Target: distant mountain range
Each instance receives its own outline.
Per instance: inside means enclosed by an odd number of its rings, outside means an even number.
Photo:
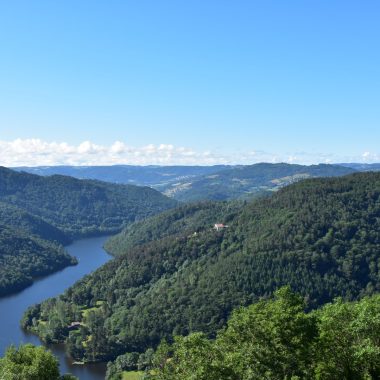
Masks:
[[[45,176],[56,174],[67,175],[83,179],[94,179],[108,182],[148,186],[160,191],[170,197],[183,201],[214,200],[223,200],[249,197],[274,191],[284,186],[302,179],[316,177],[339,176],[348,174],[358,171],[380,170],[380,164],[369,165],[355,164],[346,164],[330,165],[324,164],[307,166],[282,163],[276,164],[260,163],[252,165],[241,165],[231,166],[227,165],[207,166],[131,166],[127,165],[105,166],[55,166],[33,167],[20,167],[15,169]]]
[[[82,179],[92,179],[116,183],[155,187],[168,186],[173,183],[177,182],[181,180],[194,178],[199,176],[211,174],[232,167],[227,165],[205,166],[142,166],[120,165],[112,166],[50,166],[28,167],[13,168],[18,171],[23,171],[44,176],[56,174],[64,175]]]
[[[367,164],[359,163],[340,163],[338,165],[355,169],[355,170],[363,172],[372,171],[380,171],[380,163]]]
[[[174,185],[165,188],[163,192],[166,195],[171,196],[180,201],[194,201],[207,199],[212,200],[225,200],[243,198],[251,198],[255,196],[275,191],[283,187],[306,178],[325,177],[332,177],[346,175],[355,172],[355,169],[334,165],[321,164],[308,166],[282,163],[276,164],[261,163],[253,165],[229,168],[207,175],[200,176],[190,181],[183,180]]]

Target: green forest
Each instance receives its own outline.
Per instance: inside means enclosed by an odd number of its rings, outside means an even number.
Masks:
[[[24,231],[30,235],[34,235],[46,240],[54,241],[60,244],[65,245],[69,244],[71,240],[63,231],[45,221],[40,217],[32,214],[19,207],[2,202],[0,202],[0,223],[10,228]]]
[[[47,342],[66,342],[72,356],[78,360],[91,361],[113,360],[119,356],[131,358],[132,353],[142,364],[163,339],[169,343],[169,363],[177,364],[176,350],[182,339],[173,337],[201,333],[186,339],[201,339],[203,345],[213,347],[232,313],[232,322],[238,317],[232,311],[252,304],[264,305],[277,289],[287,285],[302,298],[302,312],[307,320],[314,317],[321,306],[339,297],[346,301],[358,300],[376,293],[380,287],[380,265],[378,257],[380,246],[380,173],[360,173],[338,178],[308,179],[286,187],[269,197],[247,202],[210,202],[185,205],[132,225],[107,243],[107,249],[117,257],[67,290],[63,295],[30,308],[26,313],[22,322],[24,327],[39,334]],[[272,376],[270,371],[284,371],[279,363],[280,369],[264,369],[268,379],[287,378],[307,378],[298,371],[304,370],[322,380],[325,369],[316,362],[305,365],[301,363],[284,377]],[[231,379],[259,379],[259,374],[235,375],[231,374]],[[223,223],[229,227],[218,231],[213,229],[214,223]],[[74,321],[81,323],[78,329],[71,330],[67,327]],[[180,348],[178,366],[185,366],[180,359],[184,349]],[[229,360],[220,353],[215,353],[222,361]],[[371,374],[372,369],[365,367],[362,372]],[[160,371],[153,371],[153,376],[161,376]],[[295,343],[301,338],[296,336]]]
[[[0,380],[380,380],[380,0],[358,1],[300,0],[0,0]]]
[[[42,276],[76,263],[76,259],[68,255],[62,246],[70,243],[73,239],[88,236],[114,233],[133,222],[175,206],[176,202],[149,188],[141,188],[130,185],[119,185],[104,183],[97,181],[85,181],[63,176],[42,177],[25,173],[19,173],[12,170],[0,167],[0,296],[21,290],[32,283],[34,278]]]
[[[42,219],[62,231],[71,238],[83,237],[101,233],[108,234],[115,233],[127,224],[176,206],[176,201],[169,199],[157,191],[147,187],[140,187],[132,185],[120,185],[91,180],[81,180],[70,177],[55,175],[46,177],[25,173],[20,173],[4,168],[0,168],[0,201],[20,208]]]
[[[148,380],[260,380],[264,379],[321,380],[374,380],[380,378],[380,299],[379,295],[364,298],[355,302],[345,302],[339,298],[312,312],[305,312],[306,305],[304,298],[292,293],[287,286],[275,292],[275,298],[268,300],[263,300],[244,308],[240,308],[233,312],[225,329],[219,331],[215,339],[211,340],[203,333],[194,333],[184,337],[175,337],[172,343],[162,342],[148,363],[144,379]],[[133,367],[131,362],[118,360],[108,367],[108,380],[122,379],[121,374]]]
[[[17,348],[13,346],[9,347],[5,353],[4,357],[0,358],[0,379],[3,380],[78,380],[76,377],[69,374],[60,375],[58,360],[52,353],[41,346],[37,347],[30,344],[24,344]]]
[[[65,252],[63,247],[54,242],[38,238],[37,236],[32,236],[22,230],[10,229],[7,227],[0,225],[0,296],[2,296],[22,289],[31,284],[34,278],[45,275],[70,265],[76,265],[76,259],[70,256]]]
[[[226,222],[233,219],[246,202],[238,201],[221,202],[205,201],[196,203],[186,204],[181,204],[177,208],[165,211],[155,216],[129,225],[121,232],[109,238],[105,245],[105,249],[115,256],[119,256],[131,249],[155,241],[161,240],[166,237],[170,237],[171,239],[175,236],[179,237],[192,235],[195,236],[205,230],[209,230],[214,225],[216,221],[222,220]]]
[[[286,380],[377,380],[380,376],[380,295],[362,297],[359,301],[348,302],[339,297],[317,309],[309,311],[306,298],[292,292],[290,287],[282,287],[268,299],[262,299],[246,307],[239,307],[233,311],[225,327],[217,332],[212,340],[205,333],[195,332],[185,336],[176,336],[169,342],[163,339],[156,350],[148,349],[145,353],[132,352],[121,355],[113,362],[108,364],[106,380],[138,379],[145,380]],[[18,348],[10,347],[3,358],[0,358],[0,372],[5,380],[27,379],[32,380],[76,380],[74,376],[67,374],[60,377],[57,359],[45,348],[25,345]]]

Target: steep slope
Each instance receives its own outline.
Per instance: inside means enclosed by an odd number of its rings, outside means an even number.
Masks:
[[[108,239],[105,245],[105,249],[114,256],[120,255],[131,249],[153,241],[157,241],[167,237],[175,237],[190,236],[194,237],[206,230],[210,230],[215,223],[222,223],[227,224],[235,217],[237,212],[244,206],[244,202],[239,201],[229,202],[221,202],[205,201],[201,202],[181,205],[178,207],[164,212],[154,216],[127,226],[124,230]]]
[[[336,165],[328,165],[324,164],[308,166],[282,163],[278,164],[261,163],[248,166],[240,166],[227,169],[208,175],[189,180],[185,179],[167,188],[164,192],[167,195],[182,201],[192,201],[205,199],[218,200],[222,200],[251,197],[255,195],[276,190],[290,184],[306,178],[338,176],[346,175],[355,172],[354,169]]]
[[[8,294],[22,289],[29,285],[33,282],[33,278],[44,275],[76,263],[76,259],[70,256],[64,251],[63,247],[31,235],[19,229],[10,229],[0,224],[0,296]]]
[[[25,173],[20,173],[0,167],[0,217],[1,235],[0,242],[1,268],[0,295],[4,295],[21,289],[30,284],[34,278],[41,276],[77,262],[65,253],[62,245],[68,244],[72,239],[95,234],[116,232],[130,223],[175,206],[176,202],[149,188],[142,188],[131,185],[117,185],[94,181],[85,181],[63,176],[42,177]]]
[[[63,232],[38,217],[31,214],[15,206],[0,202],[0,296],[18,291],[31,284],[34,278],[63,268],[68,265],[72,265],[76,263],[76,259],[69,256],[64,250],[62,244],[67,244],[71,241]]]
[[[4,225],[10,228],[21,230],[29,234],[37,236],[43,239],[57,242],[64,245],[68,244],[71,240],[62,231],[41,219],[41,218],[31,214],[24,210],[16,206],[0,202],[0,224]]]
[[[202,331],[211,336],[224,325],[231,311],[239,305],[246,305],[269,295],[280,286],[288,284],[307,299],[309,307],[317,306],[339,295],[351,300],[380,290],[380,269],[377,262],[380,248],[380,173],[364,173],[339,178],[306,180],[282,189],[271,197],[243,205],[242,209],[229,217],[229,228],[217,232],[209,228],[204,228],[194,235],[176,233],[165,237],[162,230],[158,235],[161,239],[136,246],[134,237],[128,243],[132,248],[71,288],[63,296],[28,310],[23,325],[36,331],[45,339],[68,340],[72,355],[90,360],[109,359],[124,352],[141,351],[157,344],[164,337],[170,339],[173,334],[185,335],[193,331]],[[80,331],[69,333],[65,326],[79,319],[83,324]],[[32,323],[33,318],[41,322]],[[217,217],[223,219],[223,214]]]
[[[176,202],[164,196],[157,191],[147,187],[143,188],[131,185],[119,185],[89,180],[80,180],[69,177],[54,175],[56,176],[45,177],[24,173],[20,173],[4,168],[0,168],[0,201],[13,205],[41,218],[48,223],[53,225],[72,237],[84,236],[96,233],[112,233],[118,231],[122,226],[134,221],[138,220],[175,206]]]

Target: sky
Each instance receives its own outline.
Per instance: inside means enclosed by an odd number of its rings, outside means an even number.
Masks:
[[[13,0],[0,2],[0,165],[11,166],[25,165],[168,164],[198,164],[274,162],[316,163],[321,162],[380,162],[380,2],[373,0],[355,1],[305,0],[227,0],[127,0],[89,1]]]

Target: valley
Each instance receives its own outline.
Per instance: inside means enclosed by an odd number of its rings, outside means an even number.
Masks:
[[[34,279],[76,263],[76,259],[66,253],[63,246],[79,238],[105,235],[119,232],[125,225],[175,206],[177,202],[166,197],[153,189],[131,185],[121,185],[89,180],[80,180],[64,176],[43,177],[26,173],[20,173],[0,166],[0,260],[1,266],[0,295],[5,295],[22,289],[32,283]]]
[[[78,265],[67,267],[60,271],[41,278],[36,281],[30,286],[20,292],[0,298],[0,357],[4,354],[6,348],[13,344],[17,346],[22,343],[31,343],[35,345],[40,345],[41,341],[36,335],[28,333],[21,328],[20,322],[25,311],[28,307],[52,297],[58,296],[76,282],[113,258],[102,249],[107,236],[91,238],[81,239],[66,247],[67,252],[73,257],[77,257]],[[65,348],[61,345],[50,345],[46,346],[56,355],[59,360],[61,372],[62,374],[70,372],[82,380],[103,380],[105,375],[105,364],[85,365],[73,365],[74,361],[67,356]]]
[[[258,183],[269,181],[279,188],[264,196],[247,198],[238,196],[233,200],[177,202],[149,188],[56,176],[45,177],[3,170],[3,184],[0,190],[0,220],[3,224],[0,239],[2,294],[0,307],[8,312],[4,313],[2,351],[10,344],[24,341],[40,345],[40,340],[60,358],[61,370],[75,375],[82,379],[119,379],[122,373],[130,372],[133,376],[153,366],[163,341],[173,344],[175,339],[202,333],[202,344],[209,345],[238,308],[254,305],[262,300],[269,300],[280,287],[288,286],[305,300],[305,311],[312,312],[339,296],[350,302],[376,294],[380,288],[377,258],[380,247],[380,174],[373,172],[353,173],[339,177],[334,167],[315,166],[313,176],[330,171],[331,177],[314,178],[299,172],[297,165],[288,176],[282,177],[283,169],[270,165],[254,180]],[[111,237],[90,237],[113,232]],[[216,230],[215,224],[229,226]],[[40,278],[58,270],[56,274]],[[71,227],[70,220],[78,221]],[[104,254],[103,246],[110,255]]]
[[[380,2],[330,1],[63,1],[0,1],[0,380],[380,380],[380,22]]]
[[[144,355],[159,344],[163,338],[170,342],[174,336],[202,332],[208,337],[215,336],[216,331],[224,326],[232,310],[240,306],[246,306],[268,297],[281,286],[288,285],[307,299],[307,309],[315,309],[339,296],[351,300],[376,293],[380,286],[378,280],[377,257],[380,247],[379,224],[380,200],[380,175],[375,173],[359,173],[338,178],[308,179],[283,188],[271,197],[252,201],[214,202],[184,205],[130,226],[122,233],[111,238],[106,244],[107,250],[117,257],[76,284],[59,297],[45,302],[28,310],[23,319],[24,327],[38,334],[44,341],[66,342],[72,355],[78,360],[93,361],[106,361],[114,359],[121,353],[137,353]],[[70,332],[65,327],[74,321],[82,322],[79,330]],[[216,232],[213,228],[215,221],[229,225],[227,229]],[[82,314],[83,308],[90,309],[90,313]]]

